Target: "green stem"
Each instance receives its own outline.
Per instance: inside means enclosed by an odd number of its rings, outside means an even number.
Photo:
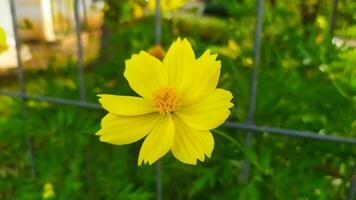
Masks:
[[[229,135],[222,131],[215,129],[212,131],[224,137],[230,141],[238,147],[238,149],[240,149],[243,153],[244,151],[244,150],[242,146],[239,142]]]
[[[245,149],[239,142],[229,135],[224,132],[220,130],[214,129],[212,131],[219,135],[223,136],[226,139],[233,143],[249,160],[258,170],[263,171],[260,164],[259,163],[256,154],[250,149]]]

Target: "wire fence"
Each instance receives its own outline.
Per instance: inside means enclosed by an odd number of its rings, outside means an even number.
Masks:
[[[295,130],[291,129],[284,129],[275,127],[259,126],[254,123],[254,119],[256,107],[257,94],[258,74],[260,62],[262,23],[263,22],[264,4],[264,0],[256,0],[256,9],[255,32],[254,37],[253,60],[254,66],[250,86],[250,95],[248,113],[247,119],[245,123],[238,123],[230,121],[226,122],[224,126],[229,128],[247,131],[245,142],[246,147],[252,147],[253,134],[264,133],[275,134],[290,137],[304,138],[337,143],[343,143],[352,145],[356,145],[356,139],[336,136],[325,134],[322,135],[316,132]],[[99,104],[86,101],[86,91],[84,73],[83,51],[81,34],[80,13],[79,15],[80,0],[74,0],[73,4],[74,8],[75,29],[77,42],[77,74],[79,90],[79,96],[78,100],[69,99],[47,96],[27,94],[25,88],[25,76],[23,64],[20,53],[21,41],[18,34],[17,17],[16,13],[15,0],[9,0],[17,54],[17,72],[19,88],[19,92],[9,91],[0,91],[0,96],[5,96],[22,99],[22,112],[25,117],[27,113],[26,101],[30,100],[41,101],[62,105],[66,105],[90,109],[103,109]],[[161,44],[161,23],[160,0],[156,0],[155,27],[155,40],[156,44]],[[160,162],[156,163],[156,199],[161,200],[163,191],[162,184],[162,167]],[[338,0],[333,0],[332,7],[332,13],[330,19],[330,26],[329,33],[331,39],[334,32],[336,21]],[[36,178],[36,174],[35,159],[32,148],[32,138],[27,138],[28,151],[32,174]],[[350,179],[350,186],[346,200],[353,200],[356,192],[356,165],[353,175]],[[241,171],[240,180],[243,183],[247,183],[251,166],[249,161],[245,160]]]

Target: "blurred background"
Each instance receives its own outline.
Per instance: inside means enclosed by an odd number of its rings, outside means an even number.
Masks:
[[[256,0],[189,0],[180,8],[169,11],[162,11],[162,46],[155,45],[155,11],[143,0],[78,0],[78,15],[81,27],[79,34],[83,51],[83,59],[79,59],[79,64],[83,63],[84,81],[78,75],[78,50],[73,0],[14,0],[19,48],[16,52],[16,40],[9,1],[1,0],[0,5],[0,94],[25,91],[28,95],[55,97],[72,100],[85,99],[90,102],[97,102],[96,93],[135,95],[123,77],[124,63],[133,53],[145,50],[160,58],[178,36],[188,38],[199,57],[208,48],[219,55],[218,59],[222,60],[222,71],[219,86],[229,90],[234,94],[234,107],[229,121],[244,123],[247,119],[250,96],[250,85],[254,64],[253,48],[257,5]],[[317,134],[356,138],[356,2],[351,0],[265,0],[263,6],[263,23],[261,37],[261,54],[254,121],[257,125],[311,131]],[[155,166],[136,167],[141,141],[132,145],[116,146],[100,142],[94,134],[100,127],[100,120],[106,113],[92,104],[85,104],[95,109],[57,104],[29,99],[24,102],[19,98],[0,95],[0,200],[83,199],[143,200],[156,198],[156,181]],[[304,200],[352,199],[356,189],[356,146],[352,144],[322,141],[277,135],[264,132],[253,137],[252,148],[263,170],[252,167],[247,181],[240,181],[245,158],[242,152],[219,135],[215,135],[215,147],[212,158],[195,166],[182,164],[169,155],[161,159],[162,171],[163,199],[225,199],[257,200],[261,199]],[[247,132],[222,126],[222,130],[243,144]],[[17,51],[24,71],[24,88],[19,87]],[[332,14],[337,1],[336,21],[332,22]],[[81,91],[79,83],[85,83],[85,96]]]

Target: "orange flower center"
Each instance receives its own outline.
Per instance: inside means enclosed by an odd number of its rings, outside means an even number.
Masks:
[[[175,89],[170,87],[164,87],[160,89],[154,94],[154,104],[155,110],[161,114],[165,114],[173,112],[179,107],[179,99],[177,95],[177,93]]]

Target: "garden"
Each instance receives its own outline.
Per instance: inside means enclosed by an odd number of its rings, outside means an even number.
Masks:
[[[266,200],[272,199],[291,200],[351,200],[356,199],[356,2],[349,0],[302,0],[298,1],[278,0],[148,0],[104,0],[100,9],[103,18],[98,29],[91,24],[98,23],[90,12],[82,16],[80,24],[61,32],[63,41],[50,42],[26,40],[18,35],[17,50],[26,45],[32,52],[32,61],[21,61],[19,66],[6,70],[0,69],[0,200],[76,199],[141,200],[157,199]],[[200,150],[198,142],[191,142],[193,147],[181,151],[169,145],[166,150],[162,149],[172,127],[162,122],[163,135],[158,136],[156,143],[144,145],[153,132],[143,139],[128,139],[135,129],[145,129],[151,121],[144,120],[131,126],[122,126],[115,132],[108,131],[118,120],[127,120],[138,112],[147,116],[149,111],[136,108],[121,100],[103,94],[145,97],[144,87],[151,87],[146,84],[165,77],[150,69],[173,63],[182,63],[192,49],[198,63],[182,72],[181,65],[170,64],[177,70],[167,77],[173,79],[185,72],[189,78],[182,84],[190,93],[187,98],[210,91],[203,86],[211,84],[226,96],[210,102],[208,96],[199,99],[205,107],[197,110],[201,118],[187,117],[187,121],[173,115],[185,102],[175,104],[175,90],[164,87],[154,98],[154,109],[162,116],[171,115],[176,127],[181,123],[181,142],[193,140],[190,131],[209,126],[205,131],[212,136],[212,141],[202,140],[201,149],[210,145],[209,150]],[[79,17],[75,6],[85,1],[65,0],[68,5],[74,5],[72,16]],[[0,31],[0,52],[6,51],[7,45],[3,45]],[[210,77],[216,67],[218,80]],[[150,157],[150,149],[156,150]],[[17,23],[20,30],[23,24]]]

